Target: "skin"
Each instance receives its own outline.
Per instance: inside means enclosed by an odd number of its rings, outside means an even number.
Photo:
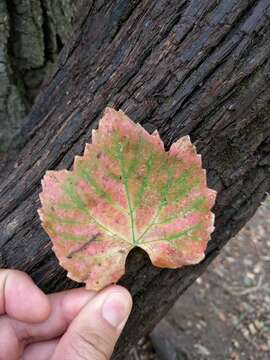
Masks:
[[[22,272],[14,270],[0,270],[0,360],[54,360],[58,359],[67,360],[107,360],[111,357],[115,344],[123,329],[131,310],[132,304],[131,296],[125,288],[118,286],[110,286],[100,292],[88,291],[82,288],[46,295],[36,286],[28,275]]]

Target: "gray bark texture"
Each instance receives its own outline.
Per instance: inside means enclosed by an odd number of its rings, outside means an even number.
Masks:
[[[0,113],[0,153],[6,151],[14,134],[20,129],[23,124],[45,76],[52,68],[57,56],[63,45],[71,35],[73,27],[73,19],[77,11],[79,1],[75,2],[71,0],[0,0]]]
[[[11,171],[3,170],[4,179],[0,186],[0,267],[11,267],[27,271],[42,289],[48,292],[76,286],[59,265],[51,249],[51,242],[41,227],[37,212],[40,205],[38,195],[41,189],[40,182],[46,170],[71,168],[75,154],[82,154],[86,142],[90,141],[92,129],[96,127],[104,109],[108,105],[126,112],[134,121],[138,122],[150,132],[157,128],[167,148],[181,136],[188,134],[202,156],[204,166],[207,170],[209,186],[219,192],[214,210],[216,217],[216,228],[208,247],[206,257],[200,264],[176,270],[159,269],[152,266],[144,253],[136,248],[128,257],[126,274],[121,281],[133,293],[134,307],[131,317],[115,351],[113,359],[128,359],[128,350],[160,320],[179,296],[201,274],[227,241],[234,236],[254,213],[270,188],[270,13],[270,0],[97,0],[88,2],[77,31],[61,52],[56,68],[44,84],[23,130],[25,145]]]

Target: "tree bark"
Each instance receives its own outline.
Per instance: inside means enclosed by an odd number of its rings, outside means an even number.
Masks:
[[[270,188],[270,92],[269,88],[270,66],[270,0],[131,0],[101,0],[89,2],[83,19],[73,38],[63,49],[55,72],[51,75],[37,99],[24,132],[27,142],[19,157],[13,170],[0,187],[0,211],[1,245],[0,267],[12,267],[26,271],[31,275],[40,287],[49,292],[75,286],[58,264],[52,252],[49,238],[41,228],[37,212],[39,205],[40,181],[47,169],[71,168],[75,154],[82,154],[85,143],[90,141],[91,130],[96,127],[103,110],[108,105],[124,111],[133,119],[150,131],[158,129],[167,147],[181,136],[189,134],[202,155],[203,165],[207,170],[209,186],[219,192],[214,210],[216,217],[216,229],[209,244],[205,260],[198,265],[175,270],[160,269],[152,267],[146,255],[140,250],[133,250],[127,261],[127,273],[121,281],[133,294],[135,306],[127,327],[114,354],[114,359],[125,359],[129,348],[161,319],[176,299],[204,270],[230,238],[235,235],[253,214]]]
[[[6,151],[13,135],[19,130],[22,125],[45,76],[52,67],[63,45],[71,35],[73,28],[73,19],[77,13],[78,5],[81,1],[77,2],[69,0],[0,0],[0,80],[1,84],[0,91],[0,153]]]

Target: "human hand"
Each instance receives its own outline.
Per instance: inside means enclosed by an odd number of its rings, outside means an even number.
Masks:
[[[105,360],[110,359],[114,346],[126,322],[132,307],[132,300],[128,291],[121,286],[111,286],[97,293],[83,289],[74,289],[46,296],[33,282],[29,276],[22,272],[14,270],[0,270],[0,360]]]

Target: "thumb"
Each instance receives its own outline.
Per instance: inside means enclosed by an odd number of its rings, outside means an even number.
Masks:
[[[77,360],[87,359],[104,360],[109,360],[117,340],[126,322],[131,310],[132,304],[131,296],[125,288],[118,286],[112,286],[97,294],[91,301],[87,303],[76,318],[72,322],[64,336],[61,339],[52,357],[52,360],[70,360],[68,359]]]

